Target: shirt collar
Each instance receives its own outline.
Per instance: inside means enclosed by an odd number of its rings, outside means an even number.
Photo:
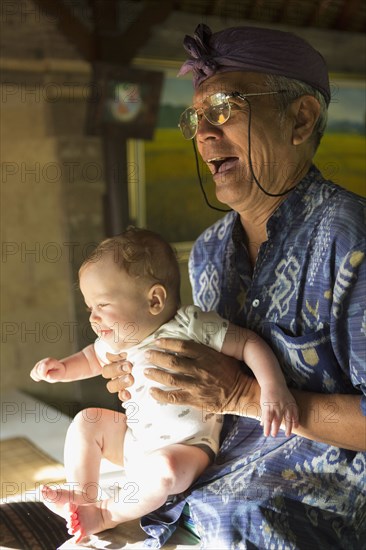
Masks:
[[[268,237],[271,230],[277,229],[283,225],[289,225],[299,214],[306,206],[303,200],[305,193],[314,182],[321,184],[324,180],[320,172],[313,164],[302,180],[297,184],[295,188],[279,206],[268,220],[267,225]],[[245,232],[240,221],[240,217],[238,213],[233,225],[232,236],[234,246],[237,247],[245,243]]]
[[[279,206],[272,215],[268,221],[267,226],[267,232],[279,227],[284,224],[289,225],[293,220],[297,218],[299,214],[306,206],[304,199],[306,192],[313,183],[318,181],[320,185],[324,180],[319,170],[313,164],[302,180],[297,184],[295,188]]]

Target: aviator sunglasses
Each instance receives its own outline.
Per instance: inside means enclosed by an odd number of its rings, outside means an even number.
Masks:
[[[189,107],[181,114],[178,125],[185,139],[189,140],[195,138],[198,128],[198,124],[202,115],[213,125],[222,125],[231,117],[232,104],[229,99],[238,99],[245,100],[250,97],[278,94],[285,90],[274,91],[243,94],[239,92],[226,93],[220,92],[208,96],[202,103],[202,107],[198,109],[192,106]]]

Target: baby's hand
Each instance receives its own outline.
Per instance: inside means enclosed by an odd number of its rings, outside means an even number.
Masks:
[[[52,383],[62,381],[65,376],[66,370],[65,365],[56,359],[52,358],[45,358],[37,363],[31,371],[30,375],[33,380],[37,382],[42,381],[46,381]]]
[[[262,412],[261,421],[261,425],[263,425],[263,430],[265,437],[270,435],[274,437],[277,435],[283,419],[284,420],[286,429],[285,428],[285,433],[288,438],[291,434],[293,428],[298,426],[298,408],[294,398],[286,386],[276,387],[270,386],[272,387],[261,387],[261,408]]]

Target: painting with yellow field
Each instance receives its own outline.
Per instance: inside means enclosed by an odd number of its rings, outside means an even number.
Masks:
[[[139,179],[139,185],[144,185],[144,192],[146,200],[146,215],[144,222],[148,227],[159,232],[171,242],[192,241],[208,226],[225,214],[212,210],[206,205],[199,186],[192,142],[184,140],[177,126],[180,113],[192,102],[192,86],[190,81],[168,76],[164,84],[157,128],[152,141],[144,141],[144,157],[138,161],[144,163],[144,180]],[[327,129],[315,157],[315,162],[326,178],[360,195],[366,196],[365,82],[360,79],[352,79],[334,76],[331,80],[332,99],[330,104]],[[199,164],[204,186],[211,203],[219,207],[226,208],[216,201],[212,179],[205,165],[201,161]]]

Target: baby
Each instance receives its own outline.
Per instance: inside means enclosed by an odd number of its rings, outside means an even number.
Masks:
[[[222,417],[184,406],[160,404],[151,397],[149,389],[157,384],[144,377],[144,369],[149,366],[145,355],[160,337],[192,339],[245,362],[253,371],[261,387],[261,420],[265,434],[276,436],[286,411],[286,436],[297,423],[297,408],[275,356],[265,342],[250,330],[233,325],[214,312],[204,312],[195,306],[180,307],[180,280],[178,263],[174,251],[159,235],[147,230],[129,227],[122,235],[103,241],[79,269],[79,282],[90,316],[91,326],[98,336],[94,344],[60,361],[52,358],[40,360],[30,372],[34,381],[67,382],[100,375],[103,366],[110,362],[106,353],[128,352],[127,358],[133,365],[134,384],[129,390],[132,398],[123,403],[126,414],[104,409],[88,409],[78,414],[68,430],[65,445],[65,470],[69,487],[55,489],[45,486],[42,490],[43,499],[49,508],[67,519],[69,531],[79,543],[85,535],[93,534],[152,512],[165,503],[169,496],[183,492],[198,478],[212,461],[218,450]],[[136,499],[123,496],[101,500],[91,491],[98,487],[100,463],[103,457],[124,467],[129,485],[136,490]]]

